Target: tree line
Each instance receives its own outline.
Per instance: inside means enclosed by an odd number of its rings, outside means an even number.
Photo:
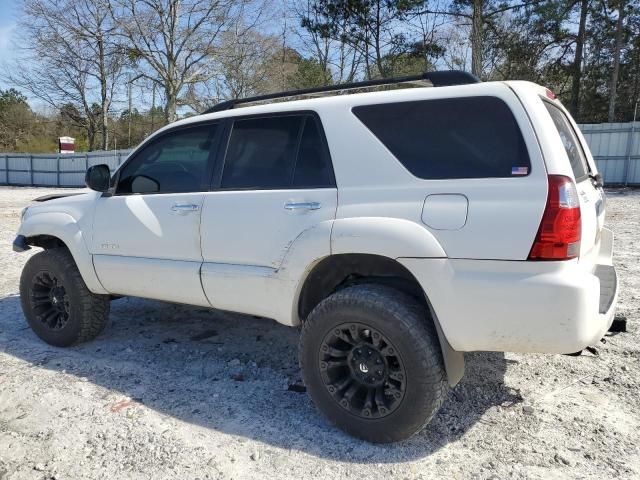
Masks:
[[[640,98],[640,3],[636,0],[283,0],[22,0],[15,43],[15,60],[2,68],[0,79],[5,88],[0,90],[0,149],[7,151],[51,151],[59,134],[76,136],[80,149],[90,150],[132,147],[157,128],[180,117],[195,114],[223,100],[277,91],[417,73],[437,69],[465,69],[485,80],[522,79],[545,85],[555,92],[580,122],[631,121]],[[26,98],[42,107],[34,112]]]

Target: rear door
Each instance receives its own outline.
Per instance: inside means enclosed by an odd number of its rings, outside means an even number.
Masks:
[[[589,148],[581,141],[577,127],[566,111],[554,102],[543,99],[544,104],[559,135],[573,172],[580,201],[582,230],[580,257],[582,262],[590,258],[592,253],[598,252],[597,247],[599,243],[601,231],[604,224],[604,193],[602,187],[596,185],[594,178],[597,173],[595,164],[590,163],[586,149]]]
[[[240,307],[227,303],[230,298],[219,298],[222,290],[237,280],[239,289],[246,288],[252,277],[273,275],[279,268],[291,245],[305,232],[324,222],[335,218],[337,203],[337,191],[332,167],[320,120],[312,113],[288,113],[276,115],[242,117],[229,120],[224,162],[218,167],[212,190],[205,194],[202,216],[201,232],[203,257],[202,282],[206,293],[212,305],[232,309]],[[326,230],[326,235],[318,233],[317,241],[325,243],[327,253],[330,247],[330,230]]]

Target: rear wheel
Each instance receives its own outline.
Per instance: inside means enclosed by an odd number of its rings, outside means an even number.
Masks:
[[[341,290],[322,301],[312,312],[303,327],[300,343],[300,359],[303,376],[311,397],[318,409],[340,428],[353,435],[372,442],[390,442],[405,439],[422,429],[439,409],[446,395],[446,376],[436,332],[425,308],[411,297],[390,287],[379,285],[358,285]]]
[[[20,282],[20,291],[22,308],[29,325],[40,338],[51,345],[63,347],[93,339],[104,329],[108,318],[110,299],[108,295],[97,295],[89,291],[69,251],[65,248],[55,248],[40,252],[29,259],[22,271]]]

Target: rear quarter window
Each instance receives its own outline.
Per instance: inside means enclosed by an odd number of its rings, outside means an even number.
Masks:
[[[531,164],[521,131],[510,109],[504,101],[496,97],[481,96],[357,106],[352,110],[355,115],[389,150],[414,176],[424,179],[450,179],[523,176],[530,172]]]
[[[566,153],[569,159],[575,180],[579,181],[587,177],[587,165],[585,155],[578,138],[566,114],[559,108],[555,105],[543,99],[543,103],[549,113],[562,142]]]

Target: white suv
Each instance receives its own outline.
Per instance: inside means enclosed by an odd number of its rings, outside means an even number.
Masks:
[[[604,227],[604,196],[596,165],[576,124],[548,89],[526,82],[481,82],[462,72],[433,72],[410,80],[422,80],[437,88],[408,88],[239,107],[240,101],[227,102],[207,113],[168,125],[143,142],[111,178],[106,164],[89,168],[86,184],[94,191],[46,200],[25,210],[14,248],[18,252],[37,245],[45,250],[30,258],[22,273],[20,291],[25,317],[37,335],[52,345],[67,346],[96,337],[106,324],[111,297],[130,295],[269,317],[289,326],[302,326],[299,354],[304,381],[315,404],[331,421],[351,434],[376,443],[404,439],[421,429],[438,410],[447,392],[464,374],[463,352],[479,350],[526,352],[573,353],[599,341],[612,323],[617,296],[616,274],[612,264],[613,233]]]

